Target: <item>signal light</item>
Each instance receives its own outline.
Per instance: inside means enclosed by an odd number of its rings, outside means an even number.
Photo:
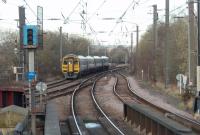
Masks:
[[[27,48],[37,48],[38,44],[38,26],[34,25],[24,25],[23,30],[23,44],[24,46],[22,47]]]
[[[28,45],[33,45],[33,29],[27,29],[27,33]]]

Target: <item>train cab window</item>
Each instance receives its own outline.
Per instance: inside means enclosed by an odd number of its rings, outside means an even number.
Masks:
[[[63,62],[64,65],[73,64],[73,61],[70,59],[65,59]]]
[[[68,61],[66,60],[64,60],[63,64],[66,65],[68,64]]]
[[[79,64],[79,62],[78,61],[74,61],[74,64]]]

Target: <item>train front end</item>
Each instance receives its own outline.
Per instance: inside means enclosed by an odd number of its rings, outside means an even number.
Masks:
[[[68,55],[64,57],[62,61],[62,73],[64,74],[65,78],[70,79],[74,79],[78,77],[80,69],[79,66],[80,68],[79,63],[79,59],[74,55]]]

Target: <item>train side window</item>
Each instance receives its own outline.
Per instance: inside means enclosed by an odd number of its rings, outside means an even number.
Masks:
[[[84,65],[87,65],[87,60],[84,60]]]
[[[80,61],[80,64],[83,65],[85,63],[82,61]]]

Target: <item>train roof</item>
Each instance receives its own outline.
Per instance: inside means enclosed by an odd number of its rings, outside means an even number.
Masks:
[[[69,57],[77,57],[77,55],[73,54],[68,54],[64,56],[64,58]]]
[[[63,58],[72,57],[80,59],[91,59],[89,60],[96,59],[110,59],[106,56],[86,56],[86,57],[81,55],[69,54],[68,54],[64,56],[65,57]]]
[[[76,56],[80,59],[87,59],[87,58],[81,55]]]
[[[106,59],[110,59],[106,56],[101,56],[101,58]]]
[[[86,57],[79,55],[72,54],[68,54],[63,57],[64,58],[73,57],[73,58],[86,59]]]
[[[90,56],[86,56],[87,59],[94,59],[94,57]]]
[[[97,56],[93,56],[94,59],[101,59],[101,57]]]

